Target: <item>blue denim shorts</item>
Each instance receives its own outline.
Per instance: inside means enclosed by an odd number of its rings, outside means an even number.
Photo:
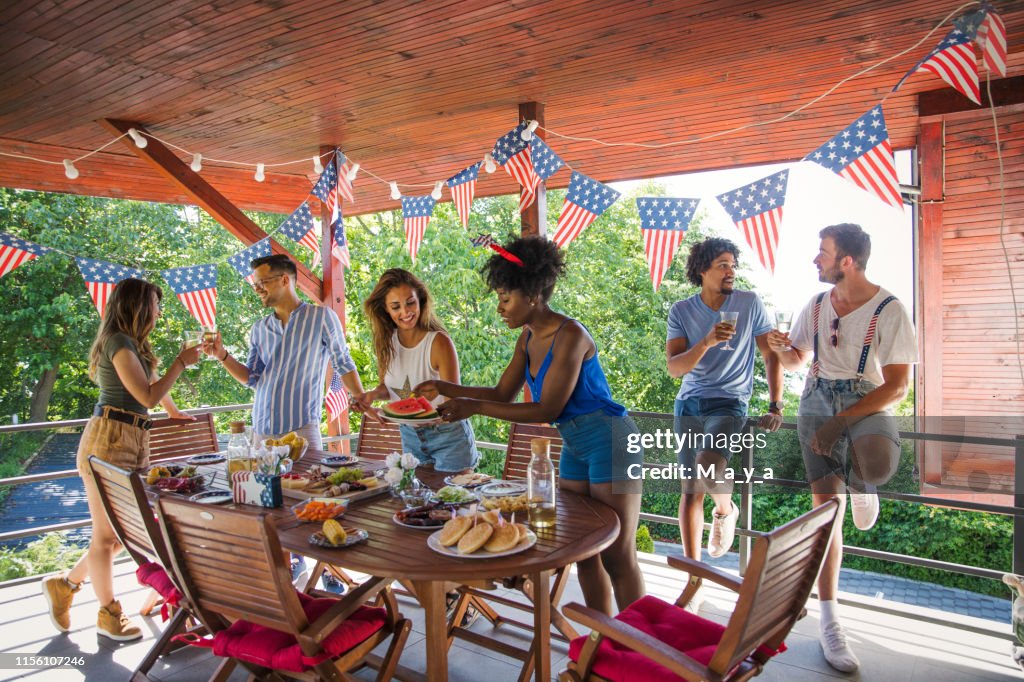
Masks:
[[[423,464],[433,466],[436,471],[447,472],[455,472],[474,467],[479,457],[472,426],[466,419],[456,422],[418,427],[404,424],[400,425],[400,429],[403,451],[413,454]]]
[[[723,397],[707,398],[690,397],[685,399],[676,399],[674,405],[674,432],[698,442],[720,444],[723,439],[728,443],[737,442],[744,429],[747,419],[748,404],[740,399]],[[729,459],[731,452],[729,448],[713,447],[689,447],[683,446],[677,453],[678,462],[682,465],[693,468],[698,454],[703,451],[715,452],[725,459]]]
[[[559,463],[559,477],[566,480],[585,481],[596,484],[628,480],[627,469],[630,464],[643,462],[643,450],[634,446],[635,453],[629,453],[628,442],[629,434],[639,434],[639,430],[630,416],[610,416],[598,410],[555,424],[564,442]]]
[[[852,463],[847,456],[850,443],[868,435],[881,435],[893,441],[898,447],[901,442],[897,422],[890,411],[880,412],[861,419],[848,428],[834,445],[830,456],[817,455],[810,446],[816,431],[831,417],[848,408],[876,388],[876,384],[863,380],[828,380],[808,375],[801,398],[798,413],[798,432],[808,481],[813,482],[833,474],[845,480],[851,469]]]

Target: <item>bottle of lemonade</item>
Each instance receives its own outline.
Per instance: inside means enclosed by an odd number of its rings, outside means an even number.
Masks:
[[[227,468],[229,477],[236,472],[251,470],[251,459],[249,443],[245,431],[245,421],[232,421],[230,425],[230,436],[227,447]]]
[[[531,439],[531,450],[532,456],[528,470],[528,512],[530,525],[536,528],[550,527],[555,525],[556,515],[556,498],[555,469],[550,458],[550,440],[545,438]]]

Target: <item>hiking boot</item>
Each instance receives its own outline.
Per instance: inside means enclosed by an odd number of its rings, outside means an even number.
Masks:
[[[68,632],[70,628],[70,621],[69,612],[74,594],[81,589],[81,585],[74,586],[66,580],[65,575],[62,573],[44,578],[41,582],[41,590],[49,605],[49,616],[54,626],[61,632]]]
[[[829,664],[837,670],[847,673],[857,671],[860,662],[848,644],[844,630],[840,622],[831,622],[823,629],[820,638],[820,642],[824,656]]]
[[[878,518],[879,512],[879,500],[877,494],[870,492],[861,493],[850,491],[849,494],[851,510],[855,526],[860,530],[865,531],[871,529],[875,524]]]
[[[721,557],[731,548],[734,538],[736,525],[739,515],[739,510],[731,501],[732,509],[728,515],[720,516],[717,512],[713,513],[713,522],[708,541],[707,550],[710,557],[715,558]]]
[[[97,633],[116,641],[130,641],[142,639],[142,630],[131,621],[123,611],[120,604],[116,599],[109,604],[99,609],[97,621]]]

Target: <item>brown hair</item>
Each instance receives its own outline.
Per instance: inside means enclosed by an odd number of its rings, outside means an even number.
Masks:
[[[89,376],[95,381],[98,364],[107,341],[115,334],[122,333],[135,340],[139,354],[148,366],[150,375],[157,368],[158,361],[147,338],[155,322],[152,310],[151,299],[155,293],[158,303],[162,298],[162,289],[156,285],[141,279],[129,278],[118,283],[114,288],[106,304],[104,316],[89,354]]]
[[[841,260],[842,257],[849,256],[853,259],[858,270],[865,270],[871,251],[871,242],[870,237],[859,225],[851,223],[842,223],[823,228],[818,234],[821,239],[832,238],[837,250],[837,260]]]
[[[432,298],[426,286],[410,272],[400,268],[393,268],[384,272],[370,294],[363,303],[363,309],[371,324],[374,349],[381,378],[385,375],[394,355],[392,336],[397,328],[386,308],[386,297],[390,290],[398,286],[407,285],[415,291],[420,305],[420,314],[416,325],[421,330],[446,332],[444,327],[434,314]]]

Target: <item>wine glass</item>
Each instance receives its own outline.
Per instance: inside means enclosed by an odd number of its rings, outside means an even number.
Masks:
[[[203,344],[212,343],[216,340],[216,325],[202,325],[202,340]],[[200,359],[211,359],[211,356],[203,355]]]
[[[779,332],[787,334],[791,331],[793,314],[792,311],[786,310],[776,310],[775,315],[777,328]],[[792,347],[787,345],[785,349],[786,351],[792,350]]]
[[[203,340],[203,330],[190,330],[183,333],[182,342],[182,348],[183,350],[202,345]],[[198,362],[185,366],[190,368],[196,366]]]
[[[738,311],[720,311],[720,324],[726,325],[735,330],[738,318]],[[736,349],[730,345],[728,339],[723,347],[722,345],[722,350],[726,350],[731,351]]]

